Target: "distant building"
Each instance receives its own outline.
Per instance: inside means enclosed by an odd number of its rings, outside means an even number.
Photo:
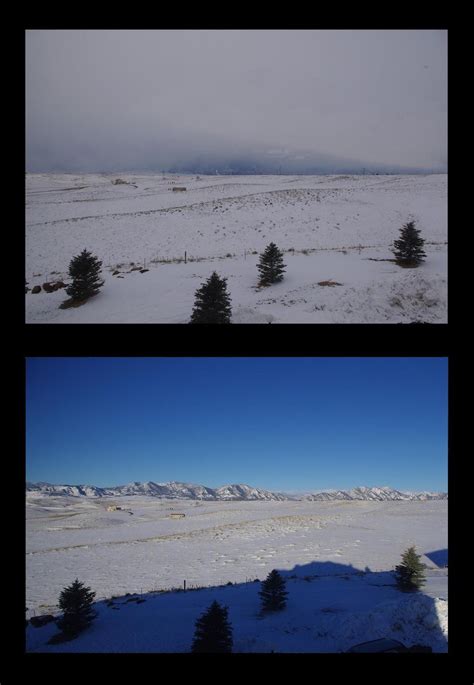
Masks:
[[[172,188],[173,192],[180,191],[186,191],[186,187],[181,187],[177,186]]]
[[[176,519],[184,518],[185,516],[185,514],[183,513],[171,513],[169,516],[169,518]]]
[[[107,511],[115,511],[123,509],[119,506],[115,505],[110,505],[107,507]]]

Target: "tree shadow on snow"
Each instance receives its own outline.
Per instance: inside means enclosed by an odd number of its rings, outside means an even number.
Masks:
[[[434,652],[447,652],[448,643],[441,627],[434,598],[423,592],[426,586],[417,592],[401,592],[396,585],[394,571],[373,571],[367,566],[362,570],[348,564],[329,561],[315,561],[302,565],[295,565],[291,570],[277,569],[285,579],[303,579],[311,583],[330,579],[347,581],[340,592],[341,598],[334,594],[334,586],[326,585],[329,589],[327,606],[321,608],[322,613],[333,612],[344,622],[348,611],[361,611],[368,619],[369,625],[365,619],[360,620],[361,630],[360,635],[354,634],[354,639],[343,647],[343,652],[359,643],[379,639],[383,637],[400,641],[407,647],[415,645],[432,645]],[[447,565],[447,550],[440,550],[425,555],[431,560],[441,566]],[[403,620],[413,622],[414,630],[404,631]],[[401,602],[405,608],[400,611],[394,605]],[[372,589],[376,587],[380,589],[380,594]],[[358,603],[364,606],[358,609]],[[387,622],[384,615],[385,610]]]
[[[400,641],[408,648],[415,644],[432,645],[435,652],[447,652],[447,641],[441,629],[436,609],[435,600],[423,592],[404,593],[397,590],[393,571],[371,571],[369,567],[359,569],[349,564],[317,560],[288,569],[275,568],[286,579],[288,620],[297,624],[301,617],[291,612],[291,599],[302,608],[301,619],[316,636],[319,628],[329,622],[331,627],[327,649],[322,648],[322,643],[315,637],[315,652],[342,652],[357,644],[383,637]],[[269,564],[260,578],[234,584],[231,580],[221,585],[211,586],[195,586],[189,578],[186,591],[182,588],[128,594],[95,601],[95,607],[105,612],[118,610],[125,605],[138,604],[174,594],[182,596],[176,604],[176,612],[185,604],[185,595],[189,593],[202,593],[202,603],[196,611],[196,618],[215,600],[229,607],[229,617],[232,623],[232,614],[242,601],[242,591],[247,592],[246,601],[255,602],[255,621],[259,617],[260,605],[257,593],[261,583],[272,569]],[[41,628],[27,627],[28,631],[44,631],[44,644],[55,631],[52,624]],[[286,651],[284,639],[280,644],[276,635],[274,649],[263,649],[259,652]],[[443,560],[445,550],[425,554],[431,560]],[[337,636],[338,649],[331,648],[331,637]],[[397,608],[400,602],[404,603],[405,609],[401,610]],[[341,635],[337,635],[339,624],[341,628]],[[415,608],[410,612],[410,602]],[[284,618],[285,611],[278,615]],[[422,596],[422,605],[418,600]],[[301,651],[308,652],[307,647]]]

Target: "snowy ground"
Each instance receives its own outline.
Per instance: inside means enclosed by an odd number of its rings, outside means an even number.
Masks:
[[[114,606],[98,604],[99,616],[92,629],[73,642],[54,646],[44,644],[55,630],[54,625],[27,629],[29,651],[188,651],[196,619],[214,599],[226,603],[233,626],[236,651],[340,651],[362,641],[388,635],[408,644],[430,644],[436,652],[447,650],[447,570],[436,565],[447,546],[447,501],[404,502],[181,502],[139,497],[95,499],[27,495],[26,605],[30,615],[55,612],[59,591],[77,577],[96,591],[98,600],[117,595]],[[400,554],[413,543],[429,567],[427,585],[419,596],[400,594],[394,587],[390,571],[400,560]],[[260,618],[256,578],[263,579],[275,567],[288,576],[289,608],[277,616]],[[188,588],[205,587],[196,591],[163,593],[157,591],[181,587],[185,579]],[[127,511],[106,512],[110,500],[129,508],[133,515]],[[144,595],[145,603],[132,603],[125,593]],[[185,512],[185,519],[169,519],[170,512]],[[215,587],[232,581],[233,586]]]
[[[87,247],[103,261],[105,284],[99,295],[80,308],[61,310],[57,307],[66,297],[63,289],[52,293],[26,294],[26,321],[34,323],[188,323],[196,290],[214,269],[227,279],[232,301],[234,323],[296,322],[331,323],[389,323],[419,321],[442,323],[447,322],[447,176],[237,176],[119,175],[129,184],[113,185],[111,175],[28,174],[26,180],[26,278],[29,288],[53,280],[66,280],[70,259]],[[392,259],[391,247],[402,225],[413,218],[425,239],[426,262],[417,269],[402,269],[386,259]],[[258,255],[272,240],[283,250],[287,269],[283,282],[261,290],[256,288]],[[342,285],[320,286],[318,282],[333,280]],[[132,266],[146,266],[148,272],[130,271]],[[187,192],[172,192],[175,185],[187,187]]]

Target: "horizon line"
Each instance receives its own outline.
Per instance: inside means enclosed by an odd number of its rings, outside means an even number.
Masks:
[[[403,489],[387,485],[356,485],[348,487],[326,488],[295,488],[287,490],[283,490],[279,488],[273,489],[267,487],[252,485],[243,482],[235,483],[228,482],[217,486],[209,486],[198,483],[176,480],[170,480],[165,482],[149,480],[142,481],[136,480],[132,480],[122,484],[112,485],[95,485],[91,483],[84,482],[80,483],[74,483],[43,481],[34,481],[26,480],[25,484],[37,485],[40,484],[74,487],[87,486],[103,489],[110,489],[127,486],[127,485],[151,483],[164,486],[174,483],[203,487],[213,490],[230,486],[244,486],[267,491],[277,494],[314,494],[328,492],[334,492],[352,490],[360,488],[375,489],[389,489],[407,493],[413,492],[420,493],[428,492],[447,493],[447,487],[440,490],[417,489],[415,488]]]
[[[287,172],[244,171],[246,172],[231,171],[206,172],[198,171],[176,171],[157,169],[142,169],[138,168],[130,169],[117,168],[110,170],[103,170],[99,169],[91,170],[52,169],[32,170],[26,170],[24,174],[98,174],[102,175],[119,173],[126,174],[146,173],[155,174],[185,175],[218,176],[311,176],[344,175],[364,176],[379,175],[448,175],[448,170],[441,170],[416,168],[408,170],[382,171],[371,171],[338,169],[315,172],[313,171]]]

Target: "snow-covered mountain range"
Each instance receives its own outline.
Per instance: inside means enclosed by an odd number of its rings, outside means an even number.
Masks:
[[[393,500],[419,500],[448,499],[447,493],[419,492],[403,492],[386,486],[382,487],[359,487],[348,490],[325,491],[305,494],[299,494],[276,493],[242,484],[227,485],[217,488],[212,488],[200,485],[178,482],[160,483],[148,482],[133,482],[125,485],[110,487],[100,487],[89,485],[56,485],[44,482],[32,483],[27,482],[26,487],[27,493],[56,496],[60,495],[93,497],[139,495],[158,497],[163,498],[222,501],[227,500],[264,500],[268,501],[299,500],[319,501],[342,500],[376,500],[380,501]]]
[[[448,494],[444,492],[439,493],[431,492],[411,492],[401,491],[385,486],[383,487],[358,487],[348,490],[326,491],[304,495],[301,499],[310,500],[376,500],[380,501],[393,500],[417,500],[448,499]]]

